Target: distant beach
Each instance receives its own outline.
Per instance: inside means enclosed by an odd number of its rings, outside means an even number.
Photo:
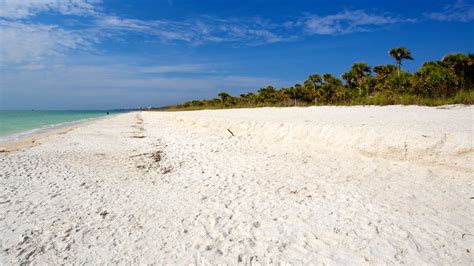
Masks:
[[[110,263],[133,264],[273,264],[447,264],[470,265],[474,260],[473,163],[474,159],[473,106],[421,107],[417,106],[357,107],[327,107],[208,110],[188,112],[131,112],[88,122],[31,140],[34,144],[0,152],[0,256],[0,264],[105,264]]]

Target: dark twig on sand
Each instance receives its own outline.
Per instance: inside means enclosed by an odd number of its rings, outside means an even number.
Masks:
[[[164,167],[162,170],[162,173],[165,174],[166,174],[170,173],[173,169],[173,167],[171,166],[166,166],[168,167]]]
[[[229,129],[226,130],[230,133],[231,133],[232,136],[235,136],[233,132]]]
[[[151,153],[142,153],[140,154],[130,155],[129,158],[137,157],[142,156],[148,155]]]
[[[106,215],[110,213],[106,210],[103,210],[100,214],[101,217],[102,215],[102,218],[106,218],[104,217],[108,216]]]

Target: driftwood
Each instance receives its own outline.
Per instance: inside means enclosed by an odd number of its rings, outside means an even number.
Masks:
[[[233,132],[229,129],[226,130],[230,133],[231,133],[232,136],[235,136]]]
[[[129,158],[142,156],[146,155],[150,155],[152,153],[140,153],[142,154],[130,155]]]

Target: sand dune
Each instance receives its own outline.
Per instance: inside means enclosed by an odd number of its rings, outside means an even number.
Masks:
[[[439,108],[390,106],[386,107],[340,107],[270,108],[184,112],[137,112],[120,115],[83,125],[64,133],[49,136],[39,145],[18,151],[0,153],[0,264],[34,263],[210,263],[249,264],[290,263],[368,264],[372,263],[445,264],[474,264],[474,196],[473,173],[474,108],[457,106]]]

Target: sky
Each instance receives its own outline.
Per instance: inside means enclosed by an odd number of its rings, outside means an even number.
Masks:
[[[80,0],[0,0],[0,110],[35,109],[53,110],[129,108],[170,105],[193,99],[214,98],[220,90],[236,95],[270,85],[281,87],[301,83],[312,73],[342,75],[354,62],[365,62],[372,66],[382,64],[394,63],[387,53],[389,49],[401,46],[409,48],[415,60],[402,63],[404,69],[414,73],[425,61],[441,59],[446,54],[455,52],[474,53],[474,2],[466,0],[421,1],[417,0],[379,1],[259,0]]]

